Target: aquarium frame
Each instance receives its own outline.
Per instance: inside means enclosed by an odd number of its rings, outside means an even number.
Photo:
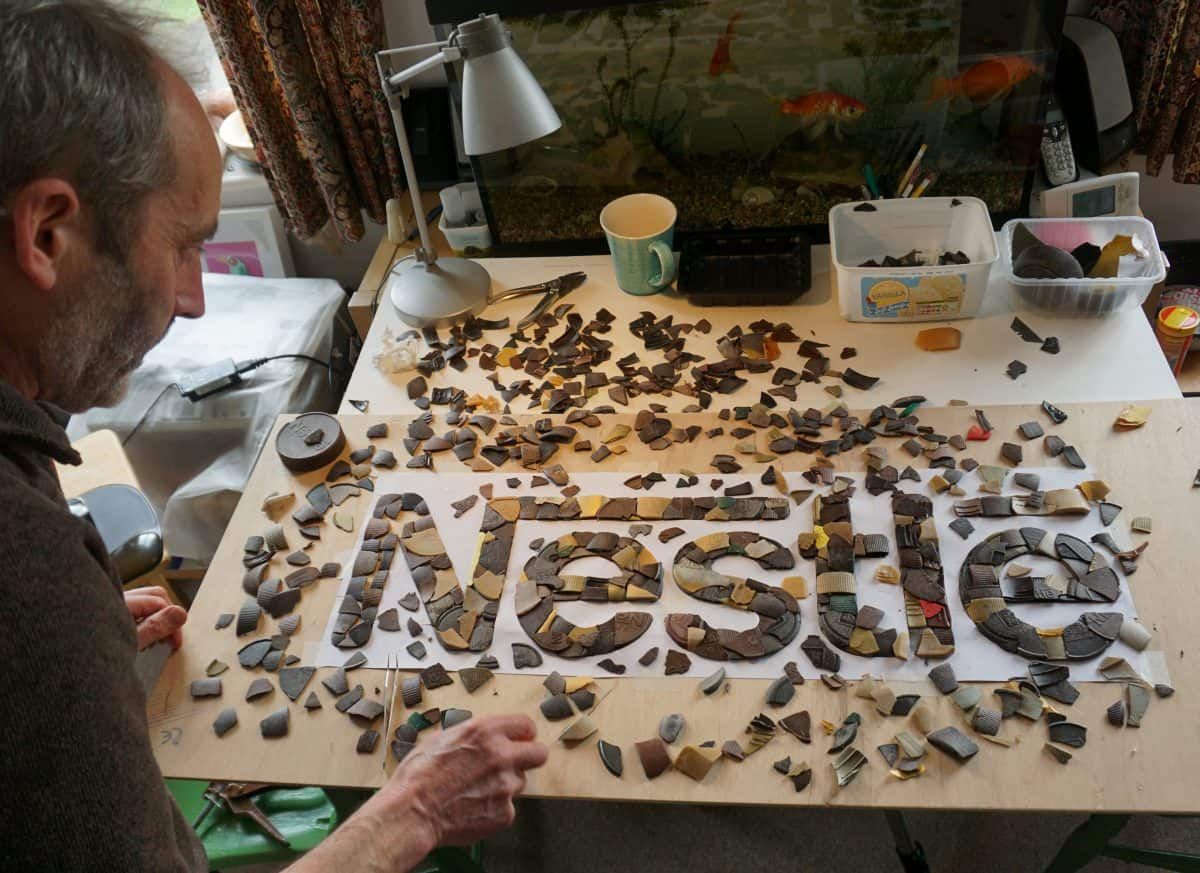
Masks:
[[[445,39],[457,23],[485,13],[497,12],[502,18],[589,10],[631,5],[658,3],[663,0],[643,0],[632,2],[617,0],[463,0],[425,0],[426,12],[437,39]],[[536,257],[592,255],[608,253],[608,246],[598,223],[596,238],[513,242],[504,240],[495,219],[487,186],[481,183],[482,175],[476,156],[468,156],[469,161],[492,237],[491,257]],[[1052,95],[1068,0],[1038,0],[1035,10],[1049,39],[1052,55],[1047,74],[1043,77],[1035,123],[1040,127],[1044,122],[1046,108]],[[1009,220],[1028,217],[1031,198],[1040,169],[1040,153],[1035,149],[1033,162],[1026,168],[1020,203],[1015,211],[989,212],[994,230],[998,230]],[[805,234],[816,245],[829,244],[828,221],[811,224],[730,229],[730,235],[761,230],[781,234]],[[674,247],[678,251],[691,240],[721,237],[726,232],[719,229],[687,230],[676,228]],[[450,92],[457,111],[461,114],[461,85],[455,65],[446,65],[446,74]]]

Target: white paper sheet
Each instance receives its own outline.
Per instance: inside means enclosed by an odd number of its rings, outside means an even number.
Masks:
[[[649,630],[633,643],[606,656],[627,667],[626,676],[662,676],[665,652],[676,647],[666,633],[665,616],[673,611],[700,614],[710,625],[741,630],[755,625],[755,614],[691,598],[674,584],[670,569],[676,553],[697,536],[738,527],[756,530],[795,551],[796,535],[812,529],[812,499],[792,508],[788,519],[747,523],[692,521],[649,522],[653,532],[639,539],[664,566],[662,597],[652,604],[564,602],[556,605],[561,616],[580,625],[598,624],[619,611],[643,610],[656,616]],[[1017,526],[1040,526],[1051,533],[1068,532],[1086,541],[1103,528],[1095,511],[1086,517],[970,519],[977,530],[965,541],[949,529],[955,498],[945,494],[932,497],[947,585],[947,599],[956,641],[952,663],[959,679],[1000,680],[1025,674],[1028,660],[1005,651],[981,635],[963,609],[958,594],[958,571],[969,549],[991,533]],[[472,510],[455,520],[450,503],[472,494],[486,481],[494,484],[494,497],[558,494],[553,486],[529,487],[532,474],[436,474],[406,471],[379,474],[375,494],[411,491],[424,495],[461,584],[470,579],[471,564],[486,501],[481,498]],[[809,582],[810,595],[801,602],[801,628],[794,641],[775,655],[753,661],[713,662],[691,654],[691,676],[703,677],[722,665],[730,677],[773,678],[781,675],[784,662],[795,661],[806,678],[819,676],[798,645],[818,628],[813,563],[797,556],[794,570],[764,570],[748,558],[730,557],[715,562],[714,570],[775,585],[788,575],[803,575]],[[528,545],[539,536],[547,541],[577,530],[627,533],[631,522],[577,520],[558,522],[518,521],[491,651],[500,661],[502,672],[512,672],[511,643],[535,645],[519,624],[513,605],[514,592],[524,564],[535,554]],[[879,563],[897,564],[890,496],[868,494],[861,474],[850,474],[859,487],[851,502],[854,532],[886,534],[891,548],[888,558],[856,561],[858,604],[872,603],[887,614],[881,626],[907,630],[901,587],[877,582],[873,575]],[[406,632],[375,631],[362,649],[371,667],[383,667],[392,655],[403,668],[420,668],[439,661],[451,670],[473,665],[481,654],[445,651],[432,634],[423,605],[415,614],[400,610],[402,619],[412,616],[423,625],[428,657],[418,662],[405,649],[414,639]],[[1114,611],[1137,617],[1130,584],[1117,567],[1122,594],[1114,604],[1014,604],[1013,610],[1027,621],[1042,627],[1069,624],[1082,611]],[[920,680],[936,661],[866,658],[841,652],[843,677],[857,678],[865,674],[895,679]],[[658,496],[712,496],[711,479],[722,478],[725,487],[749,480],[758,495],[779,496],[773,487],[760,485],[755,475],[701,476],[698,486],[676,490],[672,473],[649,493]],[[570,478],[583,495],[646,496],[622,485],[633,474],[625,473],[576,473]],[[596,664],[603,656],[570,660],[542,651],[544,664],[530,673],[558,671],[565,675],[606,675]],[[401,554],[396,554],[379,611],[395,606],[403,595],[416,590]],[[1094,475],[1081,470],[1021,468],[1040,475],[1042,489],[1069,487]],[[355,651],[335,648],[329,638],[336,613],[331,615],[313,662],[320,666],[340,666]],[[587,558],[572,563],[570,573],[613,575],[616,568],[599,558]],[[1069,663],[1073,681],[1097,681],[1099,658]],[[1066,571],[1056,562],[1029,555],[1020,562],[1032,567],[1036,575]],[[1143,656],[1117,639],[1105,653],[1123,657],[1140,669]],[[1130,544],[1123,515],[1108,530],[1122,547]],[[364,494],[355,510],[361,530],[375,503]],[[903,482],[907,491],[930,494],[925,483],[937,470],[921,470],[923,483]],[[665,544],[658,542],[657,532],[675,525],[686,532]],[[644,668],[636,660],[653,645],[660,648],[659,660]],[[972,472],[962,478],[969,497],[975,494],[978,476]],[[353,553],[347,559],[336,604],[348,585]],[[811,487],[798,472],[786,474],[791,488]],[[522,483],[514,489],[505,483],[515,475]],[[1146,579],[1136,574],[1133,587]]]

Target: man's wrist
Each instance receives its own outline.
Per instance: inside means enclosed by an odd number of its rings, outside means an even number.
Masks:
[[[348,873],[389,873],[414,869],[436,846],[436,837],[430,824],[413,804],[405,803],[405,793],[384,789],[374,795],[326,840],[289,869],[289,873],[308,873],[309,868],[315,871],[339,870]]]
[[[437,847],[439,839],[430,814],[421,801],[417,792],[394,785],[388,785],[376,793],[367,804],[376,808],[375,815],[380,819],[388,823],[390,829],[404,833],[408,842],[420,851],[422,857]]]

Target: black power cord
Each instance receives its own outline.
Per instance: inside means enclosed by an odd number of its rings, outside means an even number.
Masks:
[[[139,419],[127,436],[121,441],[121,445],[126,446],[138,432],[152,411],[171,388],[180,389],[179,384],[174,382],[163,387],[159,393]]]
[[[246,372],[251,369],[255,369],[269,362],[284,359],[297,359],[307,361],[323,367],[332,367],[331,362],[321,360],[313,356],[295,353],[283,354],[249,360],[238,363],[238,373]]]
[[[176,388],[183,397],[195,402],[241,384],[243,375],[273,361],[291,359],[304,361],[327,369],[331,382],[334,369],[332,361],[323,360],[307,354],[289,353],[259,358],[247,359],[236,363],[230,358],[190,374],[188,378],[164,386],[122,442],[122,446],[128,444],[139,431],[151,413],[170,389]]]

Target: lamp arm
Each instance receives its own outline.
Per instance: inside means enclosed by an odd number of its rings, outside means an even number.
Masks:
[[[379,53],[377,57],[381,58],[392,54],[396,54],[418,48],[426,48],[437,47],[442,49],[429,57],[397,72],[390,74],[387,78],[387,82],[391,89],[398,90],[404,82],[426,71],[461,59],[461,52],[457,47],[446,43],[434,43],[415,47],[391,50]]]
[[[420,237],[420,246],[415,254],[418,261],[424,264],[426,270],[432,269],[437,259],[437,253],[431,242],[422,202],[410,145],[402,116],[401,103],[407,89],[402,86],[405,81],[423,72],[459,58],[461,54],[456,47],[449,46],[446,41],[383,51],[376,54],[376,62],[383,90],[389,105],[400,150],[408,188]],[[383,59],[399,53],[426,48],[439,48],[433,55],[389,76],[384,70]]]

